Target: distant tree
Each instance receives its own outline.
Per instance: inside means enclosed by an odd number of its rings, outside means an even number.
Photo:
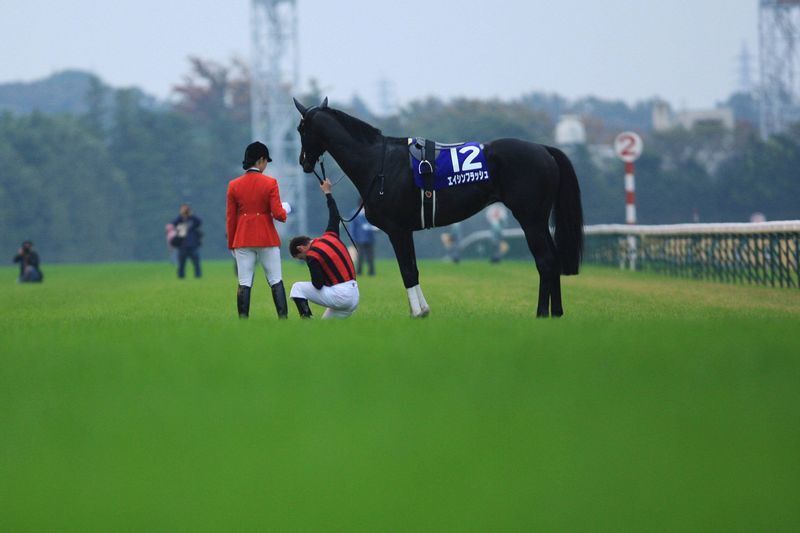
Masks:
[[[111,114],[114,103],[114,91],[103,83],[97,76],[91,76],[88,82],[88,86],[85,98],[86,104],[86,110],[81,116],[82,121],[89,132],[95,135],[98,139],[107,140],[109,128],[111,123]]]
[[[595,163],[587,146],[583,145],[576,145],[565,149],[575,169],[581,190],[584,213],[584,219],[586,223],[601,223],[620,222],[624,221],[624,213],[621,208],[623,195],[622,176],[616,168],[612,171],[606,172]]]
[[[204,256],[224,255],[224,195],[228,180],[239,174],[243,147],[250,141],[249,73],[237,59],[223,65],[193,57],[171,105],[160,104],[137,88],[113,90],[92,75],[62,76],[47,81],[56,87],[86,84],[80,112],[67,115],[43,112],[0,115],[0,249],[13,250],[23,238],[36,240],[46,261],[93,261],[127,259],[160,259],[164,257],[163,225],[175,216],[179,203],[189,201],[205,222]],[[617,160],[604,160],[594,144],[608,144],[621,129],[638,129],[645,137],[646,151],[636,165],[638,213],[640,223],[688,222],[699,216],[701,221],[747,220],[754,211],[764,212],[769,219],[799,218],[800,124],[763,142],[755,124],[744,118],[753,100],[746,95],[733,95],[729,101],[738,119],[733,133],[712,124],[700,124],[692,131],[649,132],[650,101],[631,105],[589,97],[570,102],[559,96],[533,93],[514,101],[428,98],[407,103],[395,116],[375,117],[360,99],[333,105],[374,124],[390,136],[418,135],[445,142],[513,137],[551,144],[553,124],[561,113],[579,113],[586,127],[590,145],[567,148],[582,187],[585,218],[588,223],[624,222],[623,164]],[[315,179],[304,177],[309,193],[312,228],[325,224]],[[442,249],[436,231],[419,234],[416,246],[420,256],[437,255]],[[357,206],[357,193],[345,180],[336,193],[344,214]],[[327,91],[314,79],[309,92],[299,98],[306,105],[318,105]],[[464,232],[485,228],[485,219],[478,217],[464,223]],[[327,173],[337,179],[341,172],[328,157]],[[46,95],[42,85],[36,85],[35,102]],[[6,86],[6,90],[25,91],[28,87]]]
[[[753,95],[749,93],[743,93],[739,92],[731,95],[724,105],[732,110],[737,121],[746,123],[752,126],[758,126],[759,120],[758,104]]]
[[[588,140],[595,143],[600,142],[609,142],[621,131],[633,129],[642,133],[650,131],[651,127],[653,100],[638,102],[632,106],[620,100],[607,100],[589,96],[572,101],[555,94],[533,92],[523,96],[518,100],[521,104],[531,109],[548,115],[552,121],[557,121],[563,114],[577,114],[592,126],[587,128]]]
[[[714,192],[726,219],[731,220],[747,220],[752,213],[757,211],[766,214],[768,219],[793,219],[800,218],[800,180],[797,175],[800,164],[800,124],[796,124],[786,132],[772,137],[764,142],[755,134],[750,137],[749,141],[726,160],[719,170],[720,179]]]
[[[309,79],[309,87],[308,91],[298,96],[297,97],[299,101],[308,107],[316,105],[322,102],[325,97],[329,87],[322,87],[318,79],[313,77]]]
[[[631,107],[622,100],[610,101],[590,96],[574,101],[569,108],[569,112],[581,115],[594,117],[602,121],[611,138],[622,131],[631,129],[641,132],[646,132],[651,129],[652,101],[640,102]]]
[[[524,95],[520,98],[520,103],[533,110],[545,113],[551,117],[551,119],[557,120],[561,115],[571,111],[571,106],[567,99],[557,94],[552,94],[536,92],[532,92]]]
[[[123,173],[116,169],[104,144],[88,131],[77,116],[51,116],[35,113],[20,117],[4,116],[0,121],[0,166],[5,169],[0,183],[2,211],[9,223],[0,234],[4,248],[15,244],[25,238],[34,240],[45,258],[64,261],[92,261],[130,258],[129,243],[133,241],[134,234],[127,202],[131,193]]]
[[[348,105],[342,107],[347,112],[369,123],[376,123],[376,117],[369,108],[365,101],[356,93],[351,99]]]
[[[157,259],[163,252],[163,226],[177,211],[179,203],[189,200],[183,194],[189,185],[189,177],[184,183],[181,176],[191,176],[195,158],[201,149],[195,145],[193,134],[186,120],[176,113],[152,111],[143,108],[135,93],[125,90],[116,92],[113,126],[110,131],[110,143],[109,148],[115,159],[115,165],[125,173],[131,185],[130,210],[137,228],[137,237],[131,244],[133,256],[138,259]]]
[[[243,122],[249,124],[250,114],[250,77],[249,70],[244,61],[234,57],[228,66],[193,56],[189,58],[190,70],[183,78],[183,82],[174,86],[173,91],[179,96],[174,108],[180,112],[193,115],[197,119],[207,121],[212,127],[231,122]]]
[[[505,103],[498,100],[487,101],[466,99],[457,99],[447,103],[432,98],[424,101],[413,102],[400,112],[399,121],[403,132],[389,132],[395,135],[407,135],[422,136],[444,142],[456,142],[464,140],[487,141],[497,138],[512,137],[543,143],[552,142],[553,122],[543,113],[534,111],[519,103]]]
[[[690,130],[679,127],[665,132],[655,132],[648,136],[648,151],[659,155],[665,170],[671,170],[686,165],[699,165],[704,167],[708,173],[713,175],[718,166],[733,150],[735,138],[734,134],[717,123],[700,123]]]

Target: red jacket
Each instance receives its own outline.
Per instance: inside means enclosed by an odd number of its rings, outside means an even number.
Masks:
[[[227,194],[226,224],[229,249],[248,247],[263,247],[280,246],[280,239],[273,223],[273,218],[284,223],[288,215],[282,206],[277,181],[273,178],[256,171],[249,171],[229,183]]]

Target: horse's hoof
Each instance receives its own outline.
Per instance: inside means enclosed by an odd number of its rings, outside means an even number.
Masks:
[[[430,313],[430,308],[426,306],[427,307],[422,308],[420,313],[418,316],[422,318],[427,317]]]

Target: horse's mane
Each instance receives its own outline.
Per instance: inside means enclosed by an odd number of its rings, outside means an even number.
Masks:
[[[326,108],[325,111],[333,114],[339,123],[353,135],[361,140],[368,142],[372,142],[378,137],[382,135],[381,130],[359,119],[345,113],[337,109],[330,108]]]

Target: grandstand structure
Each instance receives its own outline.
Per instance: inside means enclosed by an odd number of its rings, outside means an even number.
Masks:
[[[763,139],[783,131],[791,124],[800,120],[800,0],[759,0],[759,50],[760,84],[759,98],[760,102],[760,129]]]
[[[295,129],[298,122],[298,116],[292,100],[293,92],[297,91],[299,84],[299,54],[297,0],[251,0],[251,113],[253,139],[265,142],[269,148],[272,161],[268,172],[278,180],[282,199],[292,205],[293,211],[286,223],[279,225],[279,231],[284,234],[308,234],[306,182],[299,167],[300,141]]]

